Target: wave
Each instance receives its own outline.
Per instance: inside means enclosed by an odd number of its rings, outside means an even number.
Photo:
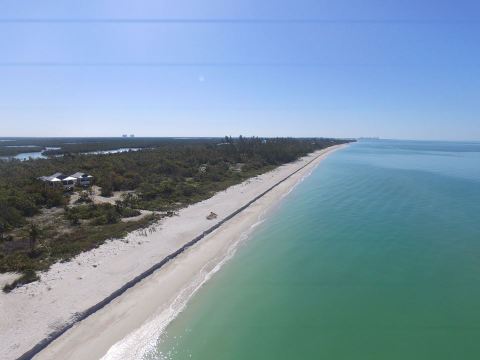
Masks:
[[[309,171],[302,176],[299,180],[295,182],[288,191],[283,194],[282,193],[281,199],[285,198],[286,197],[295,190],[297,186],[303,182],[306,178],[310,176],[319,164],[320,163],[316,163]]]
[[[133,332],[112,346],[100,360],[120,360],[139,359],[154,355],[158,355],[160,359],[168,359],[163,354],[156,354],[157,346],[168,325],[183,311],[190,300],[206,282],[212,278],[235,254],[241,244],[248,239],[254,229],[264,222],[263,214],[259,215],[259,220],[250,226],[248,230],[242,233],[236,241],[232,243],[225,253],[220,257],[215,258],[206,263],[202,268],[198,275],[192,279],[191,283],[182,289],[167,308]]]

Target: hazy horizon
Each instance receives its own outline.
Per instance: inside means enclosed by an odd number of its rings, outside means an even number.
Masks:
[[[398,141],[416,141],[420,142],[424,141],[431,142],[480,142],[480,139],[456,139],[452,140],[446,139],[423,139],[401,138],[385,138],[374,136],[362,136],[342,137],[324,136],[320,135],[300,136],[281,135],[277,136],[267,136],[252,134],[247,135],[243,134],[234,135],[228,134],[229,135],[209,136],[201,136],[165,135],[157,136],[153,135],[147,136],[139,136],[129,137],[131,136],[123,137],[122,135],[114,136],[116,135],[94,136],[0,136],[0,140],[5,139],[63,139],[61,138],[70,139],[93,139],[97,138],[127,139],[125,140],[132,139],[152,138],[196,139],[223,138],[226,136],[237,138],[240,136],[247,137],[270,138],[303,138],[321,138],[367,140]]]

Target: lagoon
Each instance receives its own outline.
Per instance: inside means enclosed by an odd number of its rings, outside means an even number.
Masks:
[[[20,153],[14,156],[4,156],[0,157],[0,160],[7,160],[16,159],[22,161],[33,159],[39,159],[48,158],[48,156],[43,155],[43,152],[49,150],[60,150],[60,147],[47,147],[43,150],[38,152],[32,152]],[[125,152],[143,150],[140,148],[120,148],[118,149],[108,150],[88,152],[80,153],[81,154],[112,154]],[[16,146],[5,146],[8,147],[18,147]],[[30,147],[30,145],[25,146],[20,147]],[[31,145],[31,147],[35,147],[35,145]],[[63,156],[61,155],[54,155],[57,156]]]

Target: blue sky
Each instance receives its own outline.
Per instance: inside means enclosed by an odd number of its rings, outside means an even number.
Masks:
[[[123,0],[39,1],[3,0],[0,4],[0,136],[115,136],[125,133],[134,133],[138,136],[221,136],[225,135],[358,137],[363,136],[416,139],[480,140],[480,1],[406,0],[335,0],[235,1],[221,0],[127,1]],[[172,22],[81,22],[70,19],[158,19],[176,19]],[[64,21],[35,23],[32,19],[47,19]],[[196,19],[223,20],[202,22],[190,21]]]

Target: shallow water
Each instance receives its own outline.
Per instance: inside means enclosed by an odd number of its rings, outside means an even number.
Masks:
[[[20,153],[13,156],[4,156],[0,157],[0,160],[4,160],[6,161],[14,159],[24,161],[32,159],[40,159],[47,158],[47,156],[43,155],[43,152],[49,150],[58,150],[61,148],[59,147],[45,147],[45,149],[41,151],[37,152],[30,152]],[[5,146],[8,147],[36,147],[36,145],[22,145],[20,146]],[[8,140],[3,140],[6,141]]]
[[[11,156],[4,156],[0,157],[0,159],[5,160],[10,160],[14,159],[23,161],[31,159],[36,159],[45,158],[47,157],[42,154],[43,151],[39,151],[41,152],[31,152],[21,153]]]
[[[168,327],[147,359],[369,359],[423,359],[480,359],[480,143],[365,141],[353,145],[328,157],[310,176],[291,192],[222,270],[201,288],[185,309]]]
[[[120,149],[108,150],[96,151],[81,153],[84,154],[112,154],[125,152],[134,151],[138,151],[143,149],[141,148],[118,148]]]
[[[45,150],[38,152],[34,152],[20,153],[16,155],[12,156],[6,156],[0,157],[1,160],[8,160],[15,159],[23,161],[31,159],[40,159],[47,158],[47,156],[43,155],[43,151],[50,150],[60,150],[60,147],[46,147]],[[143,150],[140,148],[119,148],[119,149],[88,152],[84,152],[79,154],[112,154],[125,152]],[[30,145],[24,146],[23,145],[20,147],[30,147]],[[6,146],[9,147],[17,147],[15,146]],[[64,156],[62,155],[54,155],[57,156]],[[32,145],[32,147],[34,146],[36,145]]]

